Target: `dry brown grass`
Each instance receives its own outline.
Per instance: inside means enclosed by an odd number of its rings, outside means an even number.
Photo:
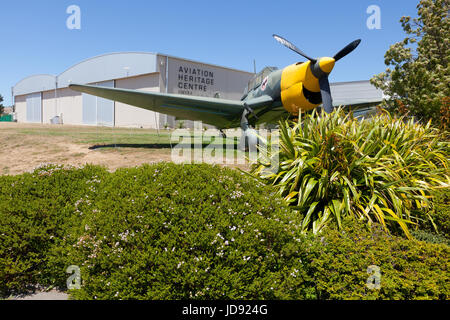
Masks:
[[[154,163],[160,161],[171,161],[170,132],[145,129],[105,128],[66,125],[62,126],[33,124],[11,123],[0,123],[0,175],[13,175],[32,171],[37,167],[43,164],[57,164],[79,166],[86,164],[102,165],[112,170],[122,167],[132,167],[147,163]],[[93,146],[116,145],[120,147],[113,147],[92,149]],[[246,169],[248,165],[230,165]]]
[[[74,127],[70,126],[56,127],[28,124],[0,123],[0,174],[18,174],[32,170],[42,164],[51,163],[67,165],[80,166],[88,163],[105,166],[112,170],[122,167],[130,167],[146,163],[151,163],[159,161],[170,161],[171,155],[171,150],[167,148],[109,148],[93,150],[89,148],[95,145],[102,144],[101,141],[90,143],[83,142],[83,133],[88,133],[95,137],[97,128]],[[103,132],[108,133],[108,129],[99,129]],[[54,131],[54,135],[48,133]],[[65,131],[61,131],[63,127]]]

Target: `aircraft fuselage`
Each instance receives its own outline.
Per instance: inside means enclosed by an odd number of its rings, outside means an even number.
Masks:
[[[273,98],[273,105],[260,111],[256,114],[258,119],[255,123],[266,122],[272,122],[263,115],[271,110],[271,117],[275,122],[283,114],[287,112],[294,116],[298,116],[301,111],[307,111],[318,107],[322,102],[321,92],[319,79],[323,72],[329,73],[334,65],[328,66],[335,61],[330,61],[331,58],[323,58],[319,60],[320,69],[316,68],[310,61],[293,64],[282,69],[274,71],[267,76],[258,86],[249,91],[247,95],[243,97],[243,101],[254,99],[264,95],[268,95]],[[276,110],[279,111],[277,116],[273,117]]]

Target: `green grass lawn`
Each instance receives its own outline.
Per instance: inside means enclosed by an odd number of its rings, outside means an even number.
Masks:
[[[159,130],[152,129],[130,128],[91,127],[57,126],[52,127],[48,126],[35,126],[37,127],[15,128],[0,128],[0,132],[4,130],[13,131],[15,135],[39,136],[56,137],[64,137],[69,138],[73,143],[88,144],[92,146],[105,146],[118,147],[122,146],[135,147],[143,147],[151,145],[155,148],[171,148],[180,143],[180,138],[178,134],[171,138],[174,130]],[[239,137],[227,137],[226,139],[219,137],[214,137],[213,144],[224,144],[224,148],[231,144],[236,146],[239,142]],[[191,137],[191,144],[199,143],[198,136],[198,131],[188,130]],[[211,143],[211,136],[203,136],[202,147],[204,148]],[[189,143],[187,136],[182,139],[182,143]]]
[[[20,128],[15,130],[17,134],[31,135],[48,136],[55,137],[59,136],[72,138],[74,142],[86,144],[159,144],[164,145],[177,143],[176,139],[171,140],[172,130],[162,130],[158,131],[153,129],[127,128],[90,127],[46,127]],[[213,142],[220,143],[232,143],[236,144],[236,139],[230,138],[225,139],[221,138],[216,138]],[[196,133],[191,129],[191,137],[196,138]],[[206,137],[203,143],[209,143],[210,138]]]
[[[158,133],[157,130],[130,128],[83,127],[82,127],[37,127],[33,128],[16,129],[18,134],[33,135],[56,137],[59,136],[72,138],[73,141],[77,143],[90,144],[110,144],[114,143],[121,144],[137,144],[144,143],[165,144],[170,143],[170,137],[171,133],[165,130]]]

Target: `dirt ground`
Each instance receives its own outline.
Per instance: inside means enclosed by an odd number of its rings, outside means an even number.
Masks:
[[[157,162],[162,160],[166,161],[170,161],[171,155],[170,149],[115,148],[101,149],[90,149],[93,145],[76,141],[76,136],[52,136],[37,134],[25,134],[18,131],[23,128],[32,129],[38,127],[27,124],[1,124],[0,126],[1,139],[0,150],[0,173],[13,175],[31,171],[40,165],[49,163],[79,166],[87,163],[105,166],[112,170],[122,167],[132,167],[140,164]]]
[[[36,167],[46,164],[57,164],[79,166],[86,164],[101,165],[113,170],[123,167],[132,167],[147,163],[153,163],[161,161],[171,161],[172,152],[169,133],[161,134],[155,130],[145,129],[118,129],[91,127],[12,123],[0,123],[0,175],[14,175],[33,171]],[[246,169],[246,165],[236,165]]]

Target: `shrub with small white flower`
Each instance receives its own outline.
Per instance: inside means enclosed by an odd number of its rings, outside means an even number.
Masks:
[[[104,176],[108,174],[106,169],[96,166],[86,165],[80,168],[70,166],[64,167],[60,165],[41,165],[32,172],[16,176],[0,176],[0,245],[0,297],[15,293],[20,293],[34,288],[38,285],[42,286],[59,285],[63,286],[67,278],[65,271],[70,265],[60,259],[61,248],[65,246],[78,246],[83,247],[88,245],[87,238],[80,235],[82,231],[90,228],[90,224],[81,224],[83,213],[87,214],[93,211],[90,207],[93,196],[92,183],[100,184]],[[91,254],[96,252],[95,247]]]
[[[300,217],[268,188],[250,176],[236,170],[208,165],[175,165],[168,162],[109,172],[104,168],[87,165],[81,168],[41,167],[35,172],[17,176],[0,176],[0,298],[41,287],[56,286],[66,291],[67,266],[78,265],[81,271],[81,289],[68,291],[74,299],[346,299],[406,299],[449,298],[448,245],[413,242],[387,235],[375,235],[362,228],[359,222],[347,228],[344,220],[345,233],[325,229],[319,237],[301,234]],[[368,265],[379,265],[382,274],[381,289],[369,292],[366,285]]]
[[[241,298],[252,299],[263,297],[274,298],[273,291],[264,286],[274,274],[281,271],[280,253],[284,245],[291,241],[295,225],[288,223],[296,218],[293,212],[278,198],[249,175],[243,175],[237,170],[207,165],[180,165],[161,163],[156,165],[118,170],[102,183],[92,201],[91,213],[95,207],[97,214],[82,215],[83,225],[88,225],[89,229],[83,229],[80,235],[89,239],[91,245],[70,247],[63,253],[69,263],[80,265],[83,278],[82,289],[71,292],[74,297],[80,299],[91,299],[95,296],[99,299],[214,299],[226,297],[233,299]],[[99,239],[104,239],[93,256],[94,244]],[[108,198],[102,197],[105,190]]]

